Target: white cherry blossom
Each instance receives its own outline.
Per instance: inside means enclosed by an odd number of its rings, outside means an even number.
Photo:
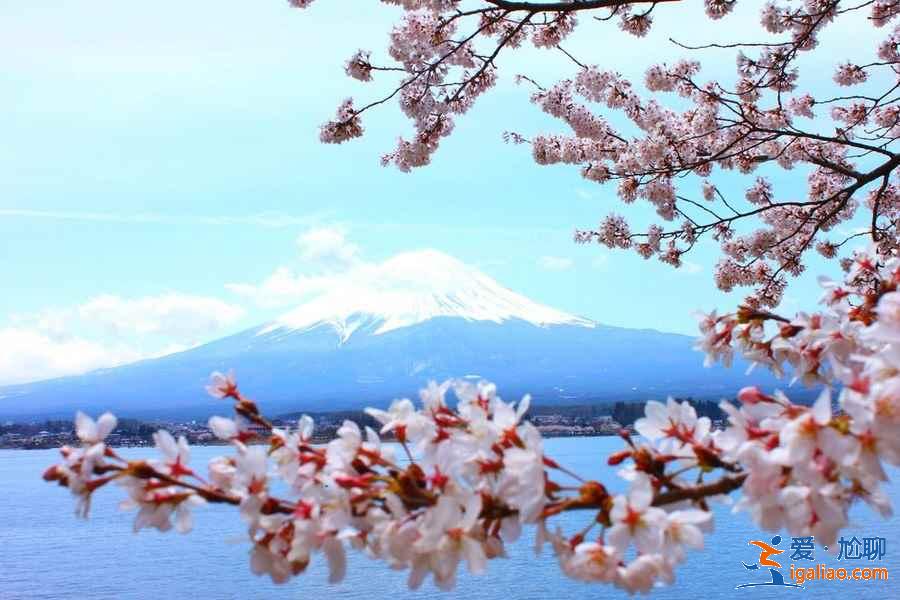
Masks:
[[[613,505],[610,515],[613,524],[606,533],[606,542],[623,553],[632,543],[641,554],[651,554],[659,551],[663,545],[666,514],[663,510],[651,506],[653,495],[651,480],[646,475],[638,475],[632,481],[628,494],[616,496],[613,500]]]

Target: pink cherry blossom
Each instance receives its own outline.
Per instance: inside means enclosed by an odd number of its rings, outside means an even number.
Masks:
[[[622,0],[601,7],[592,2],[558,3],[510,3],[498,0],[478,0],[464,12],[452,1],[390,0],[402,10],[390,35],[386,63],[376,65],[369,51],[357,51],[344,65],[349,77],[368,82],[376,70],[393,70],[400,76],[395,86],[358,108],[349,99],[339,106],[337,116],[321,128],[320,137],[325,143],[341,143],[363,135],[361,115],[395,102],[414,128],[382,156],[382,162],[406,172],[430,165],[444,138],[454,134],[456,122],[494,88],[500,76],[500,57],[529,46],[560,51],[574,69],[544,84],[530,74],[517,74],[517,80],[537,88],[530,100],[566,127],[561,133],[507,132],[503,139],[529,144],[537,165],[569,164],[591,183],[614,183],[622,203],[647,202],[657,214],[656,222],[638,226],[615,212],[601,218],[599,227],[575,230],[574,239],[638,253],[678,268],[700,241],[718,242],[722,256],[712,274],[717,287],[726,292],[749,287],[746,304],[774,309],[782,300],[789,278],[803,274],[810,250],[840,260],[840,248],[856,234],[833,236],[860,215],[884,256],[897,251],[900,197],[889,177],[900,164],[890,147],[900,133],[899,109],[890,101],[898,52],[897,26],[860,47],[872,57],[857,62],[841,61],[825,70],[810,68],[805,56],[828,56],[821,32],[838,28],[855,14],[863,14],[872,34],[896,20],[898,9],[889,1],[852,4],[842,1],[788,5],[768,1],[758,9],[764,32],[759,39],[734,44],[736,78],[705,76],[698,51],[683,48],[665,64],[649,63],[644,78],[647,94],[598,57],[573,55],[564,45],[586,22],[612,20],[627,32],[642,38],[652,27],[666,27],[667,6]],[[810,170],[804,191],[772,186],[770,170]],[[728,18],[736,2],[729,0],[705,0],[706,15],[711,19]],[[878,90],[850,96],[826,88],[864,84]],[[702,206],[687,183],[697,176],[703,180]],[[728,189],[716,182],[728,177]],[[293,3],[304,9],[310,2]],[[743,205],[741,195],[754,206]]]

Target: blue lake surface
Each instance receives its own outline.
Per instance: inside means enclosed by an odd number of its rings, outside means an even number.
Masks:
[[[452,592],[441,592],[428,581],[417,593],[406,590],[406,572],[389,571],[383,564],[351,552],[347,579],[341,584],[329,586],[323,561],[314,562],[305,574],[280,587],[250,573],[248,563],[249,545],[245,540],[245,528],[232,507],[209,506],[196,512],[195,531],[187,535],[149,531],[132,534],[133,513],[121,513],[116,506],[124,495],[114,486],[96,493],[89,522],[73,517],[74,502],[68,491],[45,483],[39,478],[45,467],[57,461],[57,451],[0,450],[0,599],[50,598],[155,599],[184,598],[337,598],[377,600],[384,598],[466,598],[470,600],[510,597],[520,600],[553,600],[566,597],[599,598],[628,598],[627,594],[612,587],[575,582],[562,576],[547,546],[542,557],[534,557],[532,531],[507,549],[510,558],[491,561],[486,575],[472,576],[461,570],[458,587]],[[729,506],[718,506],[716,510],[716,531],[707,537],[707,548],[692,554],[678,571],[676,584],[655,589],[650,597],[673,600],[693,598],[777,598],[825,596],[852,599],[900,598],[900,589],[896,581],[846,582],[810,581],[803,589],[775,588],[734,589],[737,584],[767,580],[767,573],[745,571],[740,561],[754,562],[759,554],[747,541],[772,537],[758,530],[745,514],[732,514]],[[617,437],[552,439],[546,441],[547,454],[580,474],[616,484],[615,470],[605,465],[605,456],[622,445]],[[852,523],[845,536],[887,538],[887,554],[881,562],[838,561],[817,546],[816,561],[835,567],[884,566],[900,579],[900,518],[884,520],[863,505],[851,512]],[[199,466],[228,449],[217,447],[194,447],[192,464]],[[584,524],[588,514],[572,514],[558,521],[571,533]],[[900,498],[899,472],[893,469],[889,492],[896,505]],[[125,449],[120,452],[128,457],[147,456],[152,449]],[[791,538],[787,537],[780,547],[787,549]]]

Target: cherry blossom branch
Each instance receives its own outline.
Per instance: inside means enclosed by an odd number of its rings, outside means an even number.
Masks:
[[[546,112],[570,125],[572,134],[527,136],[511,132],[507,138],[530,144],[537,164],[577,164],[584,178],[602,185],[616,182],[622,202],[649,201],[663,222],[677,222],[675,227],[653,222],[646,233],[631,233],[629,224],[616,214],[609,215],[598,229],[578,229],[576,241],[596,241],[612,248],[632,249],[678,268],[701,236],[712,235],[724,254],[714,271],[719,289],[753,288],[745,302],[770,307],[779,304],[789,277],[804,272],[807,254],[814,249],[827,256],[842,247],[825,236],[863,211],[880,252],[888,256],[900,246],[896,224],[900,215],[900,196],[894,184],[873,191],[872,184],[897,173],[900,103],[895,97],[900,69],[900,33],[896,28],[881,39],[873,37],[874,58],[859,64],[837,63],[831,83],[842,88],[866,84],[875,91],[852,94],[829,93],[820,99],[798,88],[800,56],[819,49],[819,34],[853,13],[866,12],[874,29],[891,24],[900,12],[896,3],[834,0],[802,5],[790,2],[766,3],[759,14],[767,39],[705,44],[672,43],[683,51],[728,50],[737,52],[738,81],[732,85],[699,79],[700,62],[686,60],[648,67],[644,83],[650,94],[646,96],[613,70],[605,70],[571,54],[561,44],[578,29],[578,14],[591,14],[598,22],[617,18],[622,29],[641,38],[652,25],[657,2],[592,1],[554,2],[481,1],[462,11],[454,1],[402,0],[405,15],[391,37],[390,55],[409,75],[392,93],[358,111],[349,101],[340,107],[338,118],[323,128],[324,141],[341,142],[362,134],[360,113],[395,97],[414,124],[415,134],[381,159],[406,171],[429,164],[442,138],[452,134],[455,119],[466,113],[477,99],[495,85],[501,52],[518,50],[527,40],[535,47],[557,49],[578,68],[578,74],[546,88],[526,73],[518,77],[539,87],[531,99]],[[764,167],[805,170],[808,182],[805,198],[780,198],[764,176],[744,186],[749,209],[726,201],[710,178],[728,170],[750,176]],[[710,19],[726,18],[735,6],[734,0],[707,0],[704,5]],[[367,60],[350,60],[347,73],[366,82],[374,69]],[[686,199],[694,196],[683,188],[700,177],[707,208]],[[606,112],[622,112],[631,124],[617,129],[606,120]],[[698,219],[678,201],[710,215],[734,214],[729,218]],[[671,108],[659,96],[669,93],[683,98]],[[816,109],[828,110],[828,118],[817,118]],[[761,225],[751,230],[747,225],[755,220]],[[449,40],[463,30],[458,43]]]
[[[329,558],[334,579],[343,573],[343,547],[337,536],[341,529],[333,520],[343,502],[354,519],[381,519],[380,514],[392,515],[399,527],[416,526],[416,546],[429,537],[429,522],[458,502],[463,510],[452,517],[470,525],[443,522],[437,534],[464,544],[487,544],[470,548],[478,562],[490,557],[487,545],[503,542],[509,534],[499,534],[504,522],[539,523],[565,511],[593,512],[585,528],[565,544],[583,539],[595,522],[607,523],[610,542],[623,536],[630,525],[616,523],[640,510],[660,528],[665,520],[678,529],[707,520],[709,515],[680,511],[667,516],[657,507],[690,499],[699,504],[707,497],[724,493],[734,475],[716,484],[690,486],[679,480],[682,475],[705,464],[739,472],[741,467],[718,459],[707,419],[698,419],[691,408],[674,404],[683,420],[673,438],[698,454],[696,459],[683,459],[625,437],[629,449],[609,459],[612,464],[633,460],[636,483],[628,496],[611,496],[600,482],[584,480],[541,452],[538,431],[522,420],[528,408],[527,398],[517,406],[502,403],[490,385],[453,384],[462,403],[455,412],[443,402],[450,383],[423,390],[424,409],[416,413],[407,400],[394,402],[389,411],[370,410],[370,414],[383,423],[382,433],[392,433],[411,461],[404,469],[397,465],[372,429],[363,438],[357,425],[347,421],[324,450],[311,446],[312,421],[305,416],[293,432],[272,427],[253,402],[241,393],[232,375],[214,374],[207,390],[213,397],[233,400],[236,420],[214,417],[209,424],[216,435],[232,444],[237,456],[211,460],[209,482],[199,477],[189,466],[190,452],[184,437],[177,440],[163,430],[153,436],[164,460],[124,461],[102,442],[115,427],[115,418],[106,413],[97,422],[79,413],[75,427],[84,449],[62,448],[64,462],[45,471],[44,479],[69,487],[78,498],[77,513],[86,517],[94,491],[116,481],[129,492],[130,504],[139,509],[134,528],[152,527],[165,531],[173,527],[184,533],[191,528],[190,508],[208,502],[234,505],[251,525],[249,534],[254,546],[254,572],[266,572],[276,581],[305,569],[307,559],[297,560],[291,550],[276,551],[274,545],[289,540],[293,549],[300,531],[313,525],[318,534],[301,556],[320,548]],[[458,465],[441,458],[443,444],[451,444],[472,427],[483,428],[485,417],[497,436],[473,456],[459,454]],[[282,500],[268,494],[272,473],[267,459],[275,460],[278,473],[299,498]],[[563,486],[550,479],[548,469],[565,474],[581,482],[577,488]],[[267,432],[258,446],[248,446],[251,426],[263,424]],[[635,586],[624,564],[613,582],[628,588]],[[355,524],[366,541],[378,534],[361,520]],[[637,426],[652,437],[655,426],[652,419]],[[439,569],[432,574],[441,587],[450,575]],[[687,460],[681,468],[666,474],[667,465]],[[408,447],[412,439],[423,454],[416,456]],[[691,523],[681,521],[690,513]],[[563,538],[553,538],[557,547]]]
[[[346,421],[325,448],[311,444],[313,420],[303,416],[293,430],[266,426],[261,445],[249,446],[251,427],[268,422],[229,375],[213,374],[208,390],[213,397],[234,400],[235,420],[213,417],[209,424],[216,436],[231,443],[235,456],[212,459],[207,483],[191,469],[188,443],[161,430],[154,437],[163,460],[125,461],[102,441],[117,425],[109,413],[95,421],[79,413],[75,428],[83,448],[61,448],[63,462],[48,469],[43,478],[68,487],[77,498],[76,513],[86,517],[93,492],[114,481],[124,487],[138,512],[134,528],[191,529],[190,508],[210,501],[237,506],[249,527],[252,570],[281,583],[303,572],[316,552],[326,556],[333,581],[341,580],[346,568],[345,545],[358,548],[396,568],[410,569],[409,585],[415,589],[429,573],[443,590],[452,588],[461,559],[476,574],[528,525],[537,526],[539,538],[550,542],[563,573],[576,579],[614,584],[632,592],[648,590],[656,581],[669,579],[689,548],[698,548],[711,517],[706,499],[740,491],[737,507],[748,511],[760,526],[833,542],[848,522],[849,508],[859,498],[889,516],[891,503],[879,485],[886,478],[881,463],[900,464],[900,351],[900,257],[883,261],[873,253],[859,253],[848,267],[844,285],[824,280],[826,313],[788,318],[748,306],[731,315],[703,317],[699,346],[714,360],[729,361],[734,343],[740,345],[747,358],[783,375],[785,361],[805,383],[831,382],[836,375],[843,384],[836,413],[827,388],[812,407],[792,403],[785,395],[747,387],[738,393],[739,408],[723,401],[728,427],[718,432],[686,402],[648,403],[634,427],[640,439],[623,432],[624,448],[607,457],[629,483],[628,493],[612,495],[602,482],[585,480],[545,454],[539,432],[526,420],[528,397],[513,405],[500,400],[493,385],[449,382],[422,390],[419,410],[408,400],[397,400],[386,410],[367,411],[404,450],[410,463],[402,468],[376,432]],[[573,536],[550,532],[548,524],[556,515],[574,510],[589,516]],[[281,477],[293,498],[281,500],[270,495],[271,480]],[[574,478],[578,486],[561,485],[551,477],[555,471]],[[777,334],[765,340],[765,323],[777,323]],[[460,403],[450,409],[445,396],[452,389]],[[711,471],[722,474],[711,483],[703,480]],[[587,538],[599,523],[603,527],[595,539]]]
[[[587,10],[592,10],[642,4],[653,4],[669,2],[678,2],[682,0],[573,0],[557,2],[538,2],[503,0],[486,0],[484,1],[499,8],[511,11],[526,11],[531,13],[548,12],[569,12]]]
[[[725,476],[713,483],[708,484],[670,490],[656,495],[653,500],[653,506],[663,506],[682,502],[686,500],[695,501],[699,501],[711,497],[722,495],[727,495],[736,490],[740,489],[746,478],[746,473],[734,476]]]

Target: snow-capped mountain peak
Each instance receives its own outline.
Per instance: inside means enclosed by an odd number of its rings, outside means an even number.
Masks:
[[[283,329],[302,331],[325,324],[333,327],[344,342],[360,327],[369,326],[375,335],[417,324],[436,317],[455,317],[467,320],[500,322],[517,319],[539,326],[562,325],[594,327],[593,321],[571,315],[533,301],[504,287],[488,276],[448,255],[434,250],[422,250],[399,254],[379,265],[362,265],[337,282],[331,290],[299,306],[261,329],[260,334]]]

